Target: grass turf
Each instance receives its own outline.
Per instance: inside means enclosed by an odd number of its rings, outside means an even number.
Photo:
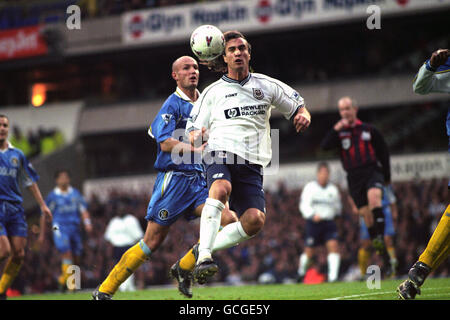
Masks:
[[[357,282],[347,282],[327,283],[311,285],[301,284],[286,284],[231,286],[195,286],[193,290],[194,296],[190,299],[180,295],[175,287],[140,290],[133,292],[117,292],[113,299],[116,300],[238,300],[322,300],[326,299],[339,300],[397,300],[396,288],[403,280],[383,280],[379,289],[368,289],[365,281]],[[416,300],[450,300],[450,278],[429,278],[422,287],[422,294],[417,296]],[[18,297],[10,297],[11,300],[91,300],[91,291],[83,291],[74,293],[58,294],[41,294],[25,295]]]

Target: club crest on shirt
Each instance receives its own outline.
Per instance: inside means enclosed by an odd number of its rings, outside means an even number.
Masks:
[[[361,139],[365,141],[369,141],[371,139],[371,135],[369,131],[363,131],[361,135]]]
[[[19,163],[19,159],[16,157],[14,156],[10,158],[10,162],[12,166],[17,167],[18,167]]]
[[[342,146],[342,147],[344,150],[348,150],[350,148],[351,144],[351,139],[349,138],[345,138],[341,140]]]
[[[161,209],[158,214],[159,218],[162,220],[166,220],[168,218],[169,214],[168,210],[164,209]]]
[[[262,100],[264,98],[264,94],[262,90],[258,88],[252,88],[253,92],[254,99],[255,98],[259,100]]]
[[[172,117],[172,115],[170,114],[162,114],[161,116],[166,125],[168,124]]]

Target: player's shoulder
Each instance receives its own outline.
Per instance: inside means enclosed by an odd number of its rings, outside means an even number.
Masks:
[[[179,97],[174,93],[171,93],[163,103],[160,110],[166,110],[170,108],[174,109],[179,105],[181,98]]]
[[[214,91],[223,89],[224,86],[228,84],[221,78],[208,85],[203,91],[202,90],[201,96],[204,96]]]

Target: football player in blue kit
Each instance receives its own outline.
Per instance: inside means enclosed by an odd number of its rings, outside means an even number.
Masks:
[[[446,209],[443,214],[425,249],[416,262],[410,269],[408,273],[408,279],[401,283],[397,288],[397,292],[400,299],[415,299],[416,295],[421,293],[420,289],[429,274],[441,265],[450,256],[450,204],[448,204]],[[423,95],[431,93],[450,93],[450,49],[437,49],[431,56],[421,67],[414,80],[413,87],[414,92]],[[450,105],[447,113],[446,124],[447,134],[449,138],[448,150],[450,154]],[[447,187],[450,189],[450,180]]]
[[[126,252],[104,281],[93,293],[93,300],[110,300],[121,284],[157,250],[167,235],[172,224],[182,216],[189,220],[200,216],[208,195],[201,156],[206,144],[194,148],[189,142],[180,141],[185,134],[185,129],[193,104],[199,96],[197,88],[199,76],[199,69],[196,60],[188,56],[184,56],[177,59],[172,65],[172,76],[177,84],[176,91],[168,97],[153,121],[148,131],[149,135],[157,141],[157,157],[154,166],[158,172],[152,195],[148,206],[146,219],[148,223],[144,238]],[[180,292],[189,297],[192,297],[191,280],[191,273],[182,271],[176,264],[172,274],[178,282]],[[225,208],[221,223],[225,225],[237,220],[237,215]]]
[[[59,289],[64,292],[67,288],[71,290],[75,289],[72,285],[68,286],[67,281],[69,276],[68,269],[72,264],[78,265],[81,254],[83,249],[82,244],[82,232],[80,228],[81,223],[83,223],[86,233],[92,233],[92,226],[89,213],[87,209],[87,205],[81,193],[76,189],[70,185],[70,173],[66,170],[58,170],[55,174],[55,179],[56,187],[50,192],[45,200],[47,205],[51,210],[53,214],[53,238],[54,244],[61,256],[62,259],[61,268],[62,273],[58,279]],[[40,226],[40,234],[38,240],[41,246],[45,238],[45,218],[41,215]]]
[[[9,131],[10,125],[8,117],[4,115],[0,115],[0,264],[6,261],[0,280],[0,299],[6,299],[6,291],[11,285],[19,272],[24,260],[28,228],[24,213],[22,193],[21,186],[25,186],[31,193],[39,206],[44,217],[48,220],[52,221],[52,213],[44,201],[37,183],[39,177],[35,170],[24,155],[22,151],[11,145],[7,139]]]

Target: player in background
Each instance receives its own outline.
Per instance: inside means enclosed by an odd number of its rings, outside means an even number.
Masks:
[[[340,257],[338,243],[337,239],[338,235],[335,218],[341,214],[342,206],[340,193],[337,187],[329,181],[330,171],[328,164],[324,162],[318,163],[317,175],[317,179],[309,182],[304,187],[300,197],[299,209],[306,221],[305,234],[305,251],[300,255],[298,273],[298,282],[302,282],[311,261],[315,253],[314,248],[321,245],[325,244],[328,252],[327,260],[328,264],[328,282],[334,282],[338,280],[340,263]]]
[[[303,98],[293,89],[280,81],[258,73],[250,73],[251,46],[239,31],[229,31],[224,34],[226,44],[223,55],[217,58],[209,66],[216,71],[227,70],[223,76],[204,90],[195,104],[186,130],[189,134],[193,145],[199,145],[204,141],[208,141],[208,150],[205,158],[209,195],[202,212],[200,223],[200,239],[195,267],[193,271],[194,277],[199,283],[204,282],[219,270],[212,258],[212,253],[217,250],[228,248],[255,236],[263,227],[265,222],[265,199],[263,187],[263,168],[267,166],[272,157],[269,119],[272,106],[278,109],[286,119],[291,120],[298,133],[307,129],[310,123],[310,115],[305,106]],[[227,225],[219,232],[221,213],[228,200],[232,209],[240,216],[239,221]]]
[[[19,272],[24,260],[28,229],[22,204],[23,200],[22,195],[21,186],[25,186],[29,190],[39,206],[44,217],[48,220],[52,221],[52,215],[51,210],[47,207],[37,184],[39,177],[31,164],[24,155],[22,151],[11,145],[8,140],[8,136],[10,125],[8,117],[4,115],[0,115],[0,264],[6,261],[0,280],[0,299],[6,299],[6,292],[16,277]]]
[[[168,97],[153,121],[147,133],[157,141],[157,157],[154,166],[158,172],[152,195],[147,210],[147,227],[143,239],[126,251],[105,280],[93,293],[93,300],[110,300],[122,283],[141,265],[150,258],[152,253],[157,250],[164,240],[168,233],[172,224],[182,216],[189,220],[200,216],[208,195],[201,156],[206,144],[195,147],[178,139],[184,136],[186,126],[193,104],[198,98],[200,93],[197,89],[199,77],[199,70],[196,60],[188,56],[183,56],[174,61],[171,74],[177,85],[175,92]],[[187,297],[192,297],[192,288],[191,273],[183,270],[176,264],[172,274],[178,282],[178,290]],[[226,224],[237,219],[236,215],[226,208],[221,223]],[[179,154],[186,156],[180,159]],[[183,135],[177,135],[181,131]]]
[[[398,216],[398,210],[396,202],[396,198],[391,185],[384,187],[382,203],[383,211],[385,219],[385,224],[384,239],[387,251],[390,258],[390,267],[389,269],[390,275],[388,276],[395,277],[398,264],[396,256],[394,242],[395,230],[394,226]],[[371,255],[370,249],[371,245],[370,237],[364,219],[360,216],[360,232],[361,246],[358,252],[358,263],[361,272],[361,276],[364,277],[368,266]],[[357,209],[350,197],[350,202],[356,214],[358,214]]]
[[[74,264],[79,265],[83,248],[82,239],[82,233],[80,227],[83,223],[86,232],[91,235],[92,229],[90,215],[87,209],[87,205],[81,193],[75,188],[71,186],[70,173],[66,170],[57,170],[54,176],[56,186],[48,195],[45,200],[47,205],[53,213],[53,241],[55,246],[61,257],[61,274],[58,279],[58,285],[61,291],[68,289],[72,291],[76,289],[66,283],[70,273],[67,272],[69,267]],[[45,216],[42,215],[40,221],[40,234],[38,240],[41,246],[45,242],[46,227]]]
[[[427,276],[446,260],[450,254],[450,203],[447,207],[429,241],[426,248],[417,261],[408,272],[408,279],[398,286],[397,291],[400,299],[414,299],[417,294],[420,294],[420,288],[423,284]],[[431,57],[422,65],[414,80],[413,88],[415,93],[422,94],[426,94],[435,92],[446,93],[450,93],[450,50],[446,49],[440,49],[432,53]],[[449,136],[449,141],[448,150],[450,154],[450,108],[449,106],[446,122],[447,135]],[[450,190],[450,180],[448,185]]]
[[[372,244],[378,254],[383,257],[386,266],[390,259],[385,246],[384,239],[385,222],[382,207],[382,197],[384,185],[389,184],[391,179],[390,160],[389,150],[381,133],[373,125],[363,122],[357,118],[358,107],[353,99],[347,96],[338,100],[338,107],[341,118],[326,135],[321,143],[321,147],[326,150],[339,148],[341,161],[344,169],[347,173],[347,179],[349,192],[358,209],[360,215],[364,218]]]
[[[125,252],[139,240],[141,239],[144,233],[138,219],[134,215],[129,212],[131,208],[127,202],[121,199],[116,205],[115,211],[118,214],[110,220],[106,228],[104,237],[113,247],[113,255],[114,263],[117,263]],[[133,274],[124,282],[123,282],[119,288],[120,291],[135,291],[134,274]]]

